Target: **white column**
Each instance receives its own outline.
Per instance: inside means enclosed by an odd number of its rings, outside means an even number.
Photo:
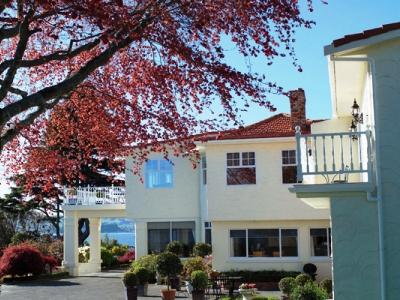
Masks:
[[[64,211],[64,255],[62,264],[66,269],[72,276],[77,276],[79,271],[78,258],[78,220],[74,212],[68,211]]]
[[[148,246],[147,227],[147,223],[142,221],[136,221],[135,224],[135,259],[137,259],[140,257],[148,254]]]
[[[101,229],[101,225],[100,218],[89,218],[90,236],[90,260],[89,258],[90,270],[93,272],[100,272],[101,270],[101,234],[100,236]]]
[[[195,243],[204,242],[205,238],[203,238],[204,234],[204,223],[201,218],[197,218],[195,221]]]

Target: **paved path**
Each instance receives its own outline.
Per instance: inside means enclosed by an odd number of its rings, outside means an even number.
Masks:
[[[121,279],[122,275],[122,271],[111,271],[109,272],[97,273],[88,275],[84,277],[66,278],[58,280],[40,280],[29,282],[20,282],[16,284],[5,284],[0,287],[0,300],[78,300],[125,300],[125,291]],[[145,297],[139,297],[138,300],[144,300],[161,299],[160,294],[160,290],[163,286],[149,285],[149,296]],[[281,294],[278,292],[260,292],[264,295],[277,296]],[[177,299],[187,299],[187,293],[177,293]]]

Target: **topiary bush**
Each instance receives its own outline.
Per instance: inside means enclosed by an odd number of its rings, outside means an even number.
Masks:
[[[312,278],[307,274],[306,274],[302,273],[304,274],[300,274],[295,278],[295,282],[297,286],[304,286],[306,283],[311,281],[312,283]]]
[[[149,278],[150,276],[149,272],[146,268],[142,267],[139,267],[133,270],[133,271],[136,275],[138,280],[138,284],[143,285],[144,285],[149,282]]]
[[[177,241],[171,241],[166,247],[166,251],[174,254],[178,256],[180,256],[182,255],[184,250],[184,246],[181,242]]]
[[[315,283],[311,281],[307,281],[304,285],[297,285],[294,289],[290,296],[290,300],[326,300],[328,297],[328,293],[327,295],[326,291],[319,287]]]
[[[333,295],[332,294],[333,287],[332,286],[332,280],[330,279],[326,279],[322,280],[319,284],[320,287],[326,291],[329,296]]]
[[[196,243],[193,248],[193,255],[196,256],[204,257],[211,254],[212,253],[212,249],[211,245],[210,245],[206,243]]]
[[[123,282],[126,287],[134,287],[138,284],[138,280],[137,276],[134,272],[128,271],[129,272],[125,272],[123,276]]]
[[[155,282],[156,278],[156,265],[157,255],[151,254],[140,257],[132,263],[132,269],[137,269],[135,268],[143,267],[148,270],[149,274],[149,282]]]
[[[20,244],[15,246],[9,246],[4,250],[3,255],[0,259],[0,277],[7,275],[16,276],[25,276],[31,274],[34,276],[40,275],[44,270],[44,261],[42,255],[39,250],[28,244]]]
[[[316,275],[317,270],[317,266],[316,265],[311,263],[308,263],[303,266],[303,272],[309,275],[312,279],[313,280],[315,280],[317,273]]]
[[[207,272],[209,268],[208,265],[205,264],[202,257],[198,256],[198,257],[189,258],[184,261],[183,264],[183,270],[182,274],[185,278],[189,278],[194,271],[203,271]]]
[[[101,247],[101,251],[102,267],[109,268],[114,265],[115,265],[117,261],[116,259],[110,250],[104,247]]]
[[[193,291],[203,291],[207,288],[208,284],[208,277],[206,273],[203,271],[199,270],[191,273],[191,279],[190,281],[193,288]]]
[[[296,285],[295,279],[292,277],[284,277],[286,278],[282,278],[279,282],[279,288],[285,295],[289,296],[292,292],[294,288]]]
[[[168,289],[169,289],[171,277],[172,278],[176,277],[179,273],[181,273],[183,267],[179,257],[175,254],[170,252],[165,252],[158,255],[156,261],[156,269],[157,271],[160,275],[168,278]]]

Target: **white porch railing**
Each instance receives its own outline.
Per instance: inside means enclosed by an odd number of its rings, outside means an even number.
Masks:
[[[64,205],[96,205],[119,204],[125,204],[125,187],[113,186],[107,187],[86,187],[68,188],[64,188],[64,192],[65,198]]]
[[[302,135],[299,128],[296,128],[296,133],[297,149],[296,153],[297,157],[297,181],[300,183],[310,183],[308,182],[303,182],[305,176],[322,176],[326,182],[336,183],[357,182],[370,182],[372,179],[373,159],[371,147],[371,131],[353,132],[327,133]],[[355,177],[351,174],[359,174]],[[352,176],[349,181],[349,176]]]

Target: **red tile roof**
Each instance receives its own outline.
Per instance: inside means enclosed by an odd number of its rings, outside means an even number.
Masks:
[[[219,132],[207,133],[200,135],[196,139],[201,141],[220,140],[252,139],[265,138],[288,137],[295,136],[295,132],[292,124],[292,119],[289,114],[281,113],[266,119],[250,125],[236,129]],[[309,126],[313,121],[307,119],[307,129],[305,133],[309,133]]]
[[[337,39],[332,42],[333,47],[338,47],[355,41],[364,39],[391,31],[400,29],[400,22],[396,22],[398,23],[385,24],[380,27],[367,30],[360,33],[350,34],[351,35],[346,35],[342,38]]]

